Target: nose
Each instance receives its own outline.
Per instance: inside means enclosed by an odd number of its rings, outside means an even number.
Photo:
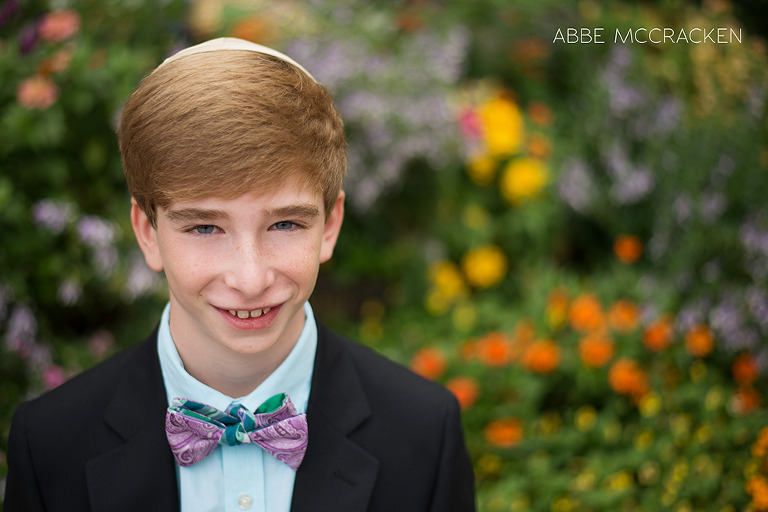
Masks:
[[[259,243],[255,240],[244,243],[238,243],[230,257],[230,265],[224,277],[225,284],[231,288],[237,290],[245,297],[258,297],[275,282],[275,273],[272,256],[259,248]]]

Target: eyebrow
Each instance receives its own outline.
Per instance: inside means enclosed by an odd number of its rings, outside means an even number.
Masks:
[[[299,204],[280,207],[267,211],[268,215],[276,217],[295,217],[309,219],[319,216],[321,211],[319,209],[315,204],[308,203],[304,204]]]
[[[190,208],[185,208],[178,210],[171,210],[166,213],[167,218],[171,221],[175,222],[194,221],[217,221],[229,218],[229,215],[225,212],[221,210]]]
[[[225,220],[230,218],[229,214],[225,211],[213,209],[189,208],[175,210],[171,210],[166,213],[167,218],[173,222],[205,221],[210,222]],[[307,203],[301,204],[283,206],[264,211],[266,215],[272,217],[300,218],[311,219],[320,215],[320,209],[314,204]]]

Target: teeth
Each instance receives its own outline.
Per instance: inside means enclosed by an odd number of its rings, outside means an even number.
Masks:
[[[256,318],[261,316],[269,312],[272,308],[264,308],[262,309],[257,309],[249,311],[247,310],[229,310],[229,313],[232,315],[242,319],[251,318]]]

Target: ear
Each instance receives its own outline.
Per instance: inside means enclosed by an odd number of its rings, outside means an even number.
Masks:
[[[164,268],[157,238],[157,231],[150,222],[146,214],[138,205],[136,201],[132,197],[131,202],[131,222],[138,244],[144,255],[147,265],[153,270],[159,272]]]
[[[339,194],[332,210],[325,223],[320,254],[320,264],[327,261],[331,258],[342,225],[344,214],[344,204],[345,194],[342,189]]]

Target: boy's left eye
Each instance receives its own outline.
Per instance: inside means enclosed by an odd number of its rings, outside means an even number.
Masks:
[[[272,228],[279,230],[289,230],[293,229],[298,226],[294,223],[289,221],[281,221],[274,224]]]
[[[204,235],[212,234],[215,230],[215,226],[211,225],[201,225],[199,226],[195,226],[192,230],[194,233]]]

